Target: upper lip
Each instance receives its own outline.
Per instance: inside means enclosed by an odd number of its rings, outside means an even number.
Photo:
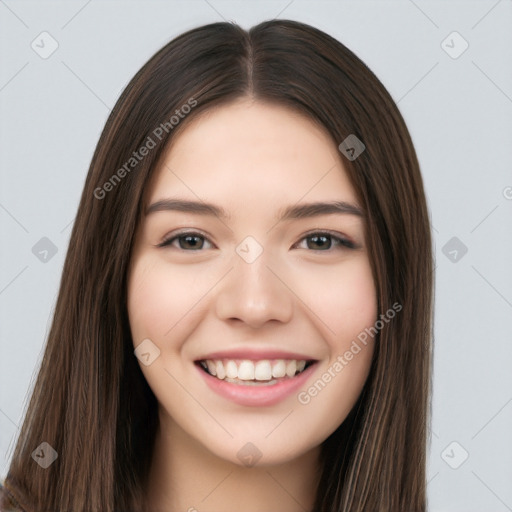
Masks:
[[[227,359],[265,360],[266,359],[284,359],[297,360],[316,361],[308,355],[281,350],[271,349],[254,349],[245,347],[238,349],[218,351],[210,353],[196,359],[196,361]]]

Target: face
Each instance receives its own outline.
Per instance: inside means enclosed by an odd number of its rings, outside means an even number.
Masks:
[[[159,419],[166,432],[206,453],[240,465],[258,459],[259,464],[277,464],[292,460],[318,447],[344,420],[355,403],[367,378],[374,348],[370,337],[362,343],[364,330],[374,325],[377,315],[376,294],[364,238],[364,221],[338,149],[326,133],[307,118],[283,107],[243,99],[193,120],[173,141],[149,185],[145,216],[139,228],[129,270],[128,309],[132,336],[140,367],[159,404]],[[313,203],[330,203],[331,207],[304,207]]]

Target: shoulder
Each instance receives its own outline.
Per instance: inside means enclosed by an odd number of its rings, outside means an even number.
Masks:
[[[6,486],[4,479],[0,479],[0,512],[28,512],[22,508],[15,498]]]

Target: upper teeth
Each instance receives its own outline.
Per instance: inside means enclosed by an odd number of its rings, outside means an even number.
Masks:
[[[222,380],[226,378],[230,379],[251,380],[264,381],[287,376],[292,378],[298,372],[304,371],[306,360],[280,360],[262,360],[258,361],[244,360],[239,361],[233,360],[205,360],[201,361],[201,365],[212,375]]]

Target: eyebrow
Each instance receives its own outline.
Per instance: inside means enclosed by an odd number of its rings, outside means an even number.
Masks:
[[[360,208],[353,204],[343,201],[333,201],[329,202],[316,202],[292,205],[278,211],[278,220],[282,221],[312,217],[330,214],[345,214],[363,217],[363,213]],[[146,210],[145,214],[146,216],[152,213],[164,211],[177,211],[202,215],[215,216],[221,219],[230,220],[231,216],[225,209],[217,205],[201,201],[193,201],[181,199],[167,198],[156,202],[150,205]]]

